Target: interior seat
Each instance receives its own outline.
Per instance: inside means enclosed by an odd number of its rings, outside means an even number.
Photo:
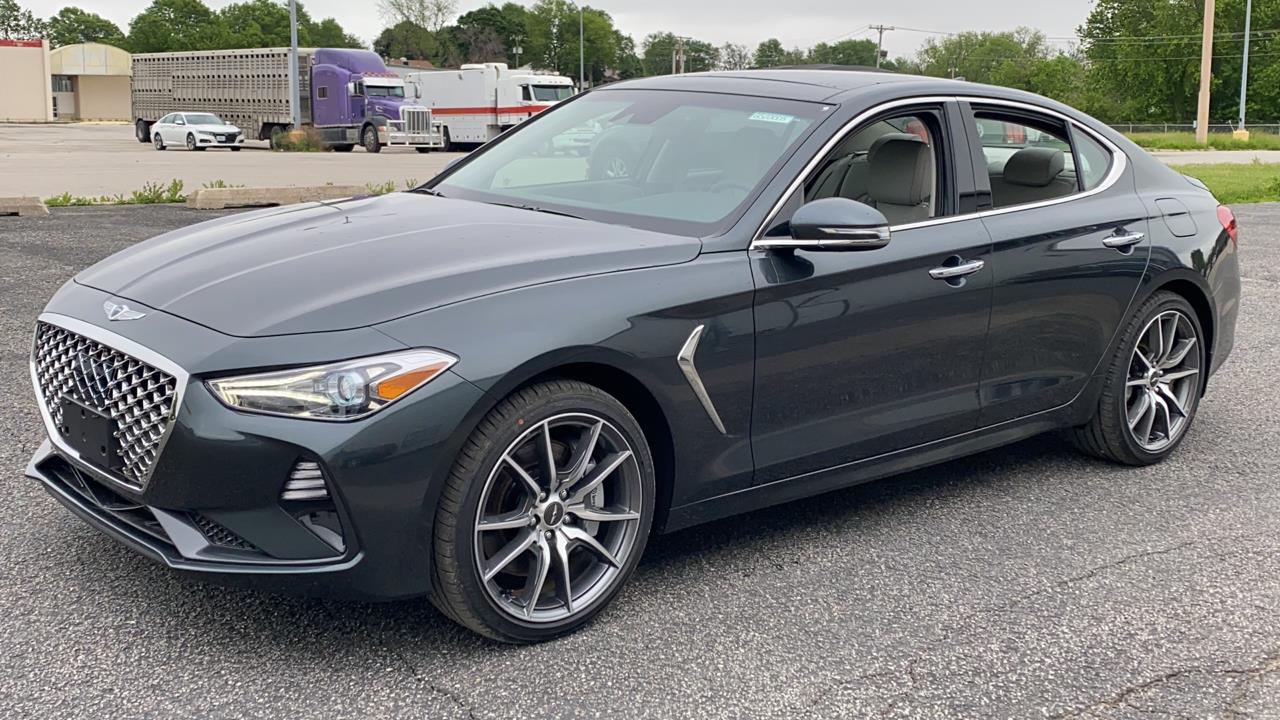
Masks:
[[[1065,154],[1061,149],[1044,147],[1029,147],[1016,151],[1006,162],[1001,173],[990,175],[993,204],[996,208],[1051,199],[1072,194],[1078,189],[1071,179],[1062,177],[1065,164]]]
[[[892,226],[929,219],[933,181],[932,153],[929,146],[917,136],[908,134],[894,135],[878,139],[869,153],[867,202],[885,215]]]

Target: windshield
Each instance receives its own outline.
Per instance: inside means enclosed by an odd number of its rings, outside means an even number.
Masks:
[[[442,194],[487,202],[532,206],[576,215],[600,221],[693,236],[716,234],[724,227],[831,106],[766,98],[706,93],[618,89],[592,92],[536,116],[457,166],[455,170],[430,187]]]
[[[219,125],[224,124],[222,120],[214,114],[204,113],[189,113],[184,115],[185,119],[188,124],[201,125]]]
[[[573,95],[573,87],[566,85],[544,86],[534,85],[530,85],[533,100],[544,102],[559,101],[567,99]]]
[[[402,98],[405,97],[405,91],[403,86],[385,86],[369,85],[366,83],[365,88],[367,96],[396,97]]]

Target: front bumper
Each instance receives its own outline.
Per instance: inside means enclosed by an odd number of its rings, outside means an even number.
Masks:
[[[282,338],[233,338],[153,309],[143,320],[124,323],[87,320],[100,312],[105,293],[70,283],[53,300],[43,322],[71,316],[95,324],[100,338],[146,347],[187,372],[171,425],[146,484],[131,488],[69,448],[45,415],[47,433],[62,442],[45,441],[31,460],[26,473],[77,516],[132,549],[176,569],[198,573],[220,581],[273,589],[369,598],[395,598],[425,593],[429,585],[431,524],[437,488],[457,453],[459,431],[484,395],[478,388],[449,371],[407,399],[360,422],[328,423],[248,414],[229,410],[208,392],[202,379],[210,374],[289,364],[306,364],[402,348],[383,334],[368,330]],[[300,461],[322,469],[329,492],[328,505],[319,510],[334,513],[340,525],[340,543],[309,521],[316,504],[283,499],[282,490]]]

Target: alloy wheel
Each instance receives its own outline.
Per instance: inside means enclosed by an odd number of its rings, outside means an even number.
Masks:
[[[475,562],[490,601],[504,612],[524,622],[547,623],[559,621],[586,610],[615,584],[637,544],[644,497],[639,464],[629,443],[611,423],[590,413],[569,413],[547,418],[525,431],[505,449],[483,487],[475,523]]]
[[[1199,393],[1201,355],[1196,327],[1181,310],[1167,310],[1158,314],[1149,322],[1140,335],[1131,360],[1126,387],[1126,420],[1132,439],[1144,450],[1151,453],[1159,453],[1177,441],[1186,430]]]

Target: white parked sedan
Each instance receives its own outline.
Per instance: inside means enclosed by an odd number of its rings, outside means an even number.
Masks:
[[[179,112],[166,115],[156,122],[151,129],[155,150],[164,150],[171,146],[184,146],[189,150],[204,150],[209,147],[227,147],[234,151],[240,151],[244,138],[244,133],[236,126],[226,123],[214,114],[190,112],[186,113]]]

